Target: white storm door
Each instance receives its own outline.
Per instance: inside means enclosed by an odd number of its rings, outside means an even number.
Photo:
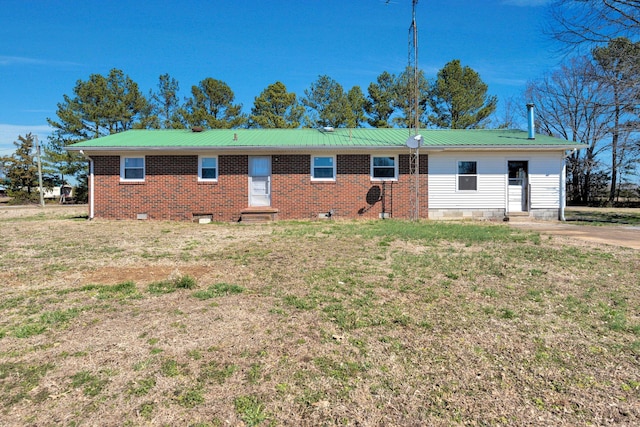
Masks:
[[[249,159],[249,205],[257,207],[271,205],[271,157],[267,156],[251,156]]]
[[[522,179],[509,179],[508,194],[509,212],[524,212],[523,199],[523,183]]]

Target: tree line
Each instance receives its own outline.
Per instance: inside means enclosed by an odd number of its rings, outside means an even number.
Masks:
[[[244,113],[241,104],[236,103],[234,91],[223,81],[209,77],[190,87],[190,95],[183,100],[179,98],[180,83],[168,74],[159,75],[157,87],[145,96],[136,82],[121,70],[113,68],[107,75],[93,74],[86,80],[77,80],[71,95],[63,95],[63,100],[57,104],[56,117],[46,119],[53,130],[43,148],[45,186],[61,185],[69,176],[81,183],[86,183],[86,160],[81,155],[64,149],[71,144],[132,129],[186,129],[198,127],[205,129],[259,128],[380,127],[408,127],[409,105],[409,89],[413,74],[407,70],[397,75],[385,71],[378,76],[375,82],[369,83],[366,95],[358,85],[347,90],[337,81],[326,75],[320,75],[300,98],[279,81],[270,84],[255,98],[249,114]],[[452,60],[440,71],[436,80],[428,82],[423,73],[418,74],[419,102],[421,110],[421,126],[456,128],[484,128],[497,105],[497,98],[487,94],[488,87],[476,72],[467,66],[462,66],[459,60]],[[33,190],[37,185],[37,177],[33,168],[33,157],[34,137],[30,134],[15,141],[16,153],[1,160],[5,171],[5,183],[16,199],[31,199],[35,197]],[[80,200],[87,193],[81,188]]]

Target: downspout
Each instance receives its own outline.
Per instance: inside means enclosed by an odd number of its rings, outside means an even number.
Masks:
[[[574,149],[569,152],[564,154],[562,160],[562,169],[560,179],[560,189],[559,193],[560,201],[559,199],[560,204],[559,221],[566,221],[565,217],[566,199],[566,174],[567,166],[566,159],[575,153],[576,149]]]
[[[89,220],[94,219],[94,161],[90,157],[85,154],[83,150],[80,150],[80,154],[84,157],[89,161]]]
[[[566,155],[562,160],[562,170],[560,178],[560,189],[559,193],[560,197],[560,205],[559,220],[563,222],[565,221],[565,217],[566,195]]]

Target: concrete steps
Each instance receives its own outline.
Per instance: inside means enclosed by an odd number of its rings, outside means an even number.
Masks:
[[[528,212],[512,212],[507,214],[506,218],[508,218],[507,221],[514,222],[527,222],[531,221],[530,213]]]
[[[279,210],[274,208],[268,207],[249,207],[241,211],[240,218],[240,223],[252,224],[265,223],[269,222],[276,221]]]

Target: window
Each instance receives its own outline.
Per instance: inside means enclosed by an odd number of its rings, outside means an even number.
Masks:
[[[335,180],[336,175],[335,168],[336,162],[334,156],[312,156],[311,175],[312,180],[318,180],[331,181]]]
[[[144,181],[145,177],[145,157],[121,157],[121,180],[126,181]]]
[[[477,191],[477,161],[458,161],[458,191]]]
[[[217,180],[218,176],[218,164],[217,157],[203,157],[199,157],[198,172],[198,180],[205,181],[213,181]]]
[[[397,180],[397,156],[372,156],[371,165],[371,176],[373,180]]]

